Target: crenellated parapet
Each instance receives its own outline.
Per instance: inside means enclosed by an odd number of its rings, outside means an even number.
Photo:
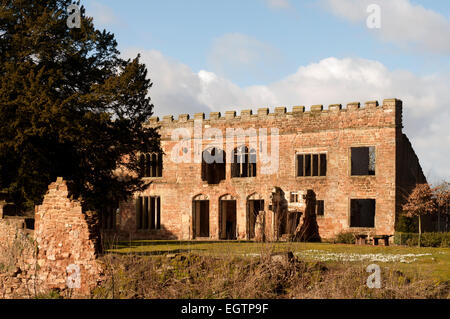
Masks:
[[[258,108],[255,113],[252,109],[244,109],[239,112],[234,110],[223,112],[211,112],[208,117],[203,113],[197,113],[192,116],[188,114],[181,114],[176,117],[169,115],[165,116],[161,119],[158,117],[151,117],[148,123],[151,126],[158,126],[162,127],[171,126],[182,126],[186,123],[192,123],[195,121],[201,121],[207,124],[220,124],[231,123],[236,124],[237,121],[247,122],[252,121],[277,120],[290,119],[301,120],[300,118],[308,119],[308,115],[320,121],[321,116],[328,118],[335,116],[347,117],[358,116],[377,116],[381,114],[385,114],[391,117],[397,126],[401,127],[402,123],[402,101],[398,99],[385,99],[381,105],[376,101],[366,101],[363,105],[359,102],[354,102],[348,103],[345,108],[340,104],[331,104],[326,108],[322,105],[312,105],[307,111],[305,106],[293,106],[288,112],[288,108],[283,106],[275,107],[273,112],[270,112],[269,108]]]

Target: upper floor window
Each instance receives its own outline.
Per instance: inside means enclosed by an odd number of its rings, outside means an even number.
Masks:
[[[145,154],[141,154],[140,157],[141,177],[162,177],[163,163],[163,154],[161,153],[149,153]]]
[[[327,172],[327,154],[297,154],[296,158],[297,176],[298,177],[323,176],[326,176]]]
[[[204,151],[202,155],[202,170],[201,174],[202,180],[208,182],[208,184],[219,184],[221,180],[224,180],[226,176],[226,154],[223,150],[213,147]]]
[[[249,147],[244,145],[237,148],[233,151],[233,162],[231,166],[231,177],[235,178],[236,177],[256,177],[256,150],[247,148]]]
[[[375,166],[376,162],[375,151],[375,147],[351,147],[351,176],[368,176],[375,175]]]

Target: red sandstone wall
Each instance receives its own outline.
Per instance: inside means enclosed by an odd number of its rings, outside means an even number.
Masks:
[[[381,107],[374,102],[368,102],[364,109],[353,103],[348,105],[346,110],[336,105],[330,106],[329,110],[322,110],[321,106],[314,106],[311,112],[304,112],[304,107],[294,107],[293,112],[286,112],[286,108],[277,108],[275,114],[267,114],[267,110],[261,109],[253,116],[250,111],[243,111],[239,118],[232,112],[228,112],[224,118],[214,112],[207,121],[201,113],[194,117],[202,121],[202,130],[211,127],[221,130],[224,136],[226,128],[278,128],[280,133],[280,144],[279,171],[270,175],[262,175],[259,164],[256,178],[230,178],[230,166],[227,162],[226,180],[217,185],[209,185],[201,180],[201,165],[193,162],[176,164],[170,160],[172,149],[178,142],[171,141],[171,134],[175,128],[187,128],[193,135],[194,121],[188,119],[188,115],[181,115],[178,121],[174,121],[172,117],[165,117],[163,123],[153,119],[151,125],[161,125],[162,147],[165,153],[163,177],[150,179],[154,182],[146,192],[135,195],[154,196],[161,196],[162,209],[161,214],[163,231],[135,232],[135,214],[133,201],[121,207],[121,230],[136,238],[164,238],[175,237],[181,239],[192,239],[192,199],[199,194],[205,194],[210,200],[210,229],[211,239],[218,239],[219,201],[221,196],[229,194],[237,199],[237,214],[239,238],[246,239],[246,200],[251,194],[259,193],[264,200],[267,212],[271,192],[274,186],[278,186],[287,194],[292,191],[312,189],[317,194],[317,200],[325,200],[325,216],[318,218],[319,231],[322,238],[331,238],[341,231],[349,230],[350,198],[376,198],[375,234],[393,234],[395,221],[396,185],[396,133],[401,124],[401,100],[385,100]],[[327,152],[328,157],[327,177],[295,177],[295,152]],[[350,177],[350,146],[376,146],[376,176]],[[212,140],[203,140],[203,150],[210,144]],[[194,153],[194,142],[188,148]]]
[[[24,233],[25,223],[25,218],[8,218],[6,219],[0,219],[0,245],[9,246],[13,243],[16,238],[21,237],[19,235]]]
[[[80,202],[68,199],[69,193],[66,182],[59,178],[56,182],[51,184],[42,204],[36,207],[35,222],[35,239],[38,246],[38,252],[37,263],[40,267],[39,278],[48,288],[66,289],[68,276],[67,267],[72,264],[80,268],[81,287],[76,289],[76,293],[89,294],[90,290],[97,285],[101,268],[97,261],[97,237],[90,231],[88,218],[88,214],[83,213]]]
[[[19,245],[5,245],[1,248],[5,249],[13,256],[17,256],[17,260],[10,260],[13,269],[8,269],[0,274],[0,298],[33,298],[37,295],[47,293],[51,290],[58,289],[63,293],[69,293],[73,296],[89,296],[92,289],[96,287],[102,275],[102,267],[97,258],[97,248],[98,232],[95,232],[95,227],[94,219],[87,213],[83,212],[80,202],[69,199],[69,193],[66,182],[59,178],[56,182],[51,184],[42,204],[36,207],[34,239],[21,236]],[[0,220],[0,235],[11,241],[16,237],[15,233],[21,233],[21,225],[17,222],[13,224],[8,220]],[[67,280],[73,278],[72,285]],[[79,277],[75,272],[79,270]]]

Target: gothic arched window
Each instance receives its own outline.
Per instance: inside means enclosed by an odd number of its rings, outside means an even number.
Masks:
[[[256,177],[256,152],[253,148],[249,150],[247,146],[243,145],[244,146],[237,147],[233,152],[233,161],[231,171],[233,177]]]
[[[208,182],[208,184],[219,184],[222,179],[223,181],[226,177],[226,156],[224,151],[215,147],[211,147],[206,150],[202,153],[202,175],[201,173],[202,180]]]

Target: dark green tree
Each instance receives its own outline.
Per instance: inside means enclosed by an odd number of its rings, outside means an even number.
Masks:
[[[159,152],[159,135],[154,129],[146,128],[145,124],[151,115],[153,107],[148,96],[152,84],[147,77],[147,69],[139,60],[139,55],[133,60],[125,60],[121,57],[113,34],[95,29],[92,18],[85,16],[85,9],[81,6],[81,28],[69,28],[67,22],[69,15],[67,8],[73,3],[68,0],[1,0],[0,23],[0,191],[8,193],[13,201],[23,209],[29,209],[40,203],[50,183],[60,176],[71,182],[71,189],[75,198],[82,197],[87,209],[98,209],[112,200],[124,200],[134,192],[148,187],[138,178],[139,164],[137,152]]]

